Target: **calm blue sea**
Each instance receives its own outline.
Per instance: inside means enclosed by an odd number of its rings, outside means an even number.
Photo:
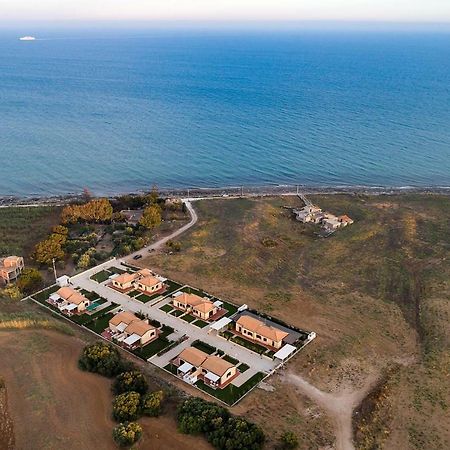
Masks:
[[[163,187],[201,187],[274,184],[394,186],[450,186],[450,34],[425,32],[360,32],[328,31],[278,32],[122,31],[118,34],[82,31],[39,32],[36,42],[18,42],[21,31],[0,33],[0,195],[50,195],[76,192],[87,186],[96,194],[115,193],[147,188],[154,184]]]

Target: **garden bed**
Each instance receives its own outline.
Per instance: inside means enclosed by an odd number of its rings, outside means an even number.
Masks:
[[[178,317],[182,315],[183,313],[184,315],[184,312],[180,310],[175,309],[175,310],[170,313],[172,315],[176,317]]]
[[[217,349],[214,347],[202,341],[198,340],[197,340],[192,343],[192,347],[194,347],[208,354],[212,354],[216,352]]]
[[[189,323],[193,322],[196,318],[193,316],[189,314],[186,314],[182,316],[181,319]]]

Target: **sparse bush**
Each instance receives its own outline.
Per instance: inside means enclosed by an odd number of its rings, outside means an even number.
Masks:
[[[113,384],[112,390],[116,395],[124,393],[133,391],[143,395],[148,391],[148,384],[144,374],[136,370],[134,371],[130,371],[124,372],[118,375]]]
[[[135,420],[139,418],[140,414],[140,405],[141,395],[136,392],[127,392],[117,396],[113,401],[113,417],[117,422]]]
[[[162,403],[164,399],[164,391],[154,391],[156,392],[149,393],[143,396],[141,402],[142,414],[147,416],[156,417],[160,415],[162,407]]]
[[[25,294],[30,294],[38,290],[42,287],[43,283],[43,279],[41,273],[37,270],[33,268],[27,268],[29,269],[24,269],[20,277],[17,281],[17,287]]]
[[[119,446],[124,447],[129,446],[137,442],[140,438],[142,434],[142,428],[138,423],[134,422],[124,422],[126,423],[121,423],[114,428],[113,433],[113,439]]]
[[[291,431],[287,431],[282,435],[281,440],[282,448],[286,450],[290,450],[294,449],[298,447],[299,443],[297,436]]]

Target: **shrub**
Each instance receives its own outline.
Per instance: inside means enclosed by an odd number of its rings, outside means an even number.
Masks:
[[[39,271],[33,268],[27,268],[29,269],[24,269],[20,277],[17,282],[17,286],[22,292],[26,294],[30,294],[40,289],[43,284],[43,280],[42,276]]]
[[[282,436],[281,438],[282,448],[286,450],[291,450],[297,448],[299,444],[297,436],[292,432],[290,431],[286,431]]]
[[[204,433],[209,442],[216,448],[220,450],[260,450],[264,442],[264,432],[257,426],[249,422],[242,418],[232,416],[227,409],[217,405],[198,398],[190,398],[181,404],[178,410],[178,425],[181,432],[188,434],[193,434]]]
[[[146,393],[148,389],[148,384],[146,379],[144,375],[139,371],[135,370],[136,371],[130,371],[124,372],[118,375],[113,384],[112,390],[116,395],[132,391],[137,392],[142,395]]]
[[[136,392],[127,392],[117,396],[113,401],[113,417],[117,422],[135,420],[140,416],[140,405],[141,395]]]
[[[151,229],[161,224],[161,209],[157,204],[152,204],[144,209],[143,214],[139,222],[140,225],[146,228]]]
[[[164,391],[154,391],[156,392],[149,393],[143,396],[141,402],[142,414],[147,416],[156,417],[160,415],[162,407],[162,403],[164,399]]]
[[[107,377],[112,377],[125,370],[126,363],[122,362],[121,357],[117,349],[110,344],[99,342],[98,343],[92,344],[85,347],[79,360],[79,365],[80,369],[100,374]]]
[[[113,439],[119,446],[124,447],[129,446],[133,444],[139,440],[142,434],[142,428],[138,423],[134,422],[124,422],[126,423],[121,423],[114,428],[113,433]]]

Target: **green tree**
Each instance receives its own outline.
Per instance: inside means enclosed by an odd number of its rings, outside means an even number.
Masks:
[[[164,398],[164,391],[155,391],[147,394],[142,397],[141,402],[142,414],[147,416],[156,417],[160,415]]]
[[[142,395],[148,391],[148,384],[144,374],[139,371],[135,370],[121,373],[116,378],[113,384],[112,389],[115,394],[120,394],[132,391],[137,392]]]
[[[123,447],[130,446],[135,443],[139,440],[142,434],[142,428],[138,423],[134,422],[124,422],[126,423],[121,423],[114,428],[113,433],[113,439],[119,446]]]
[[[112,377],[128,369],[128,365],[121,360],[121,357],[117,349],[113,345],[102,342],[98,342],[85,347],[79,360],[79,367],[83,370],[100,374],[107,377]]]
[[[52,233],[55,234],[59,234],[65,236],[69,235],[68,234],[68,228],[62,225],[57,225],[52,228]]]
[[[139,224],[146,228],[151,229],[156,227],[160,225],[162,220],[161,213],[161,209],[157,204],[153,204],[144,209],[143,215],[140,220]]]
[[[48,265],[52,263],[53,258],[59,260],[64,258],[65,254],[62,248],[62,244],[64,241],[64,236],[56,234],[51,234],[48,238],[38,243],[35,248],[34,256],[37,262]]]
[[[91,258],[89,252],[85,252],[87,253],[82,254],[78,260],[77,267],[83,269],[85,269],[89,267],[91,260]]]
[[[136,392],[125,392],[115,397],[113,401],[113,417],[116,421],[120,422],[125,421],[135,420],[139,418],[141,412],[140,407],[141,395]]]
[[[282,448],[286,450],[290,450],[294,449],[298,447],[299,443],[297,436],[291,431],[286,431],[282,436],[281,438]]]
[[[25,294],[30,294],[38,290],[42,287],[43,283],[43,279],[41,273],[36,269],[32,268],[24,269],[20,277],[17,281],[17,287]]]
[[[22,296],[21,292],[17,286],[13,284],[8,284],[5,288],[0,290],[0,298],[8,298],[14,300],[18,300],[22,298]]]

